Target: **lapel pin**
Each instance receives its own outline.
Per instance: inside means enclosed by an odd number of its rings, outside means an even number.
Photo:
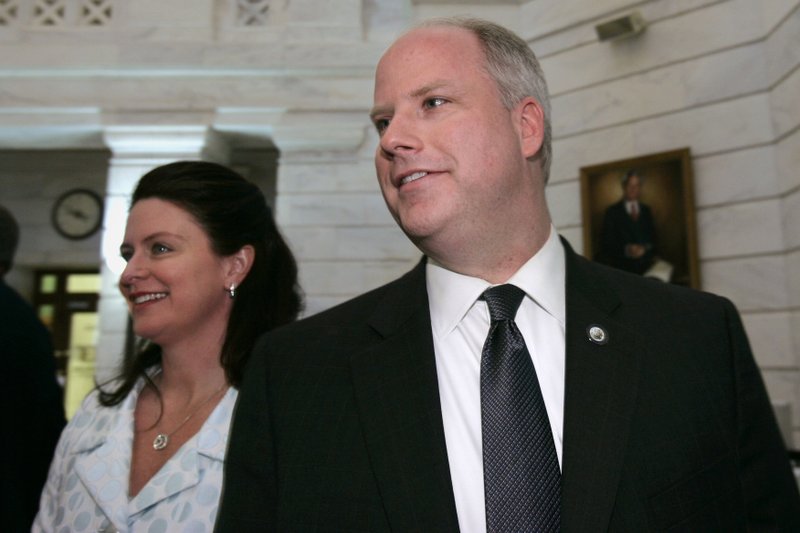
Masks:
[[[590,325],[587,329],[588,338],[592,342],[599,345],[604,345],[608,343],[609,338],[608,334],[604,328],[598,325]]]

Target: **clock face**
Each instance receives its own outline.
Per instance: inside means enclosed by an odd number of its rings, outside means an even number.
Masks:
[[[103,206],[101,198],[95,192],[88,189],[75,189],[62,194],[53,206],[52,215],[52,221],[55,228],[62,236],[71,239],[81,239],[89,237],[99,229],[102,221]]]

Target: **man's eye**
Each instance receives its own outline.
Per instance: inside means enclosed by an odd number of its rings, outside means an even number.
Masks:
[[[424,100],[423,106],[428,109],[433,108],[439,107],[447,102],[444,98],[438,97],[435,97]]]
[[[387,129],[389,124],[389,119],[376,119],[374,122],[375,127],[378,132],[379,133],[381,133]]]

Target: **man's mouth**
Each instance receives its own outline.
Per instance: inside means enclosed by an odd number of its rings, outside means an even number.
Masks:
[[[410,183],[419,179],[429,174],[425,171],[418,171],[420,172],[415,172],[405,177],[400,180],[400,186]]]

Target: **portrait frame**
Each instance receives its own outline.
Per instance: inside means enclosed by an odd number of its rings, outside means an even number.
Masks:
[[[663,265],[663,279],[672,283],[697,289],[701,288],[698,260],[693,178],[690,148],[680,149],[582,167],[580,173],[584,255],[593,261],[608,262],[602,248],[601,234],[607,210],[623,198],[622,179],[632,169],[641,177],[641,203],[648,206],[651,211],[657,237],[655,252],[659,269]]]

